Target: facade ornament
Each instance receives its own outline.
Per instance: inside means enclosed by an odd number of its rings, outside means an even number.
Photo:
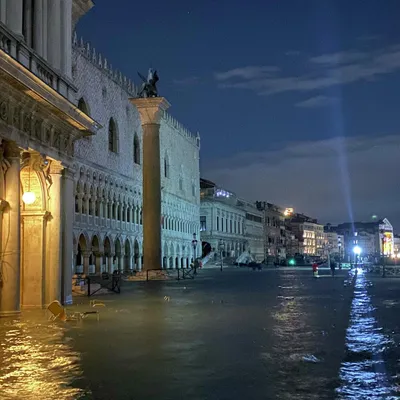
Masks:
[[[153,70],[151,67],[148,71],[148,74],[147,79],[141,74],[138,72],[139,77],[143,80],[143,82],[140,90],[138,94],[138,97],[144,98],[153,97],[158,97],[158,93],[156,85],[159,80],[158,73],[157,75],[157,70]]]

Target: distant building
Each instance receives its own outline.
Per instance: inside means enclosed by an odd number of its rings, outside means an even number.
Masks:
[[[285,231],[285,209],[270,203],[261,201],[257,201],[256,204],[257,208],[264,213],[264,232],[265,236],[264,243],[265,259],[271,258],[275,261],[286,258],[286,245],[285,240],[286,236]]]
[[[326,255],[329,249],[329,253],[334,256],[338,256],[342,257],[343,256],[345,251],[344,248],[345,243],[344,240],[344,236],[337,233],[338,232],[331,231],[327,231],[325,226],[324,228],[325,232],[324,233],[325,251]]]
[[[200,199],[201,203],[200,212],[200,236],[204,246],[209,245],[212,251],[215,251],[218,255],[220,240],[224,245],[223,257],[228,257],[237,258],[248,246],[248,242],[245,236],[245,230],[246,212],[245,208],[238,206],[238,198],[234,193],[217,186],[215,183],[204,179],[200,179]]]
[[[245,236],[247,243],[247,249],[254,259],[259,262],[263,261],[265,257],[264,250],[264,217],[263,212],[257,209],[254,203],[248,202],[242,199],[238,199],[238,207],[242,208],[245,212]]]
[[[395,244],[393,231],[393,227],[387,218],[385,218],[380,220],[371,222],[365,222],[343,223],[336,226],[330,226],[330,230],[342,235],[343,235],[345,244],[345,257],[351,260],[354,256],[354,246],[360,246],[363,257],[376,257],[383,254],[386,256],[392,256],[395,252]]]
[[[294,214],[287,222],[287,224],[299,242],[299,253],[304,255],[313,256],[324,256],[324,250],[325,241],[324,232],[324,227],[315,219],[302,214]]]

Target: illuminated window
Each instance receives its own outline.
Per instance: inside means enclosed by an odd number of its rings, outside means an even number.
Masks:
[[[206,216],[201,216],[200,219],[200,231],[206,231]]]

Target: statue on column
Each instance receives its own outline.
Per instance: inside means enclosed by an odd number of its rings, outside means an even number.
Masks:
[[[141,86],[141,88],[138,94],[139,97],[141,98],[158,97],[158,93],[157,89],[156,84],[159,80],[158,76],[157,71],[151,68],[148,70],[148,74],[147,79],[140,73],[138,72],[139,77],[141,78],[143,82]]]

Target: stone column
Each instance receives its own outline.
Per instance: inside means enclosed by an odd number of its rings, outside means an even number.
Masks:
[[[113,272],[113,268],[114,264],[113,262],[114,254],[109,254],[108,257],[108,270],[107,272],[111,274]]]
[[[85,275],[89,275],[89,260],[91,253],[90,251],[84,251],[82,252],[83,262],[83,274]]]
[[[10,29],[17,35],[22,36],[23,18],[23,0],[7,0],[7,24]]]
[[[142,271],[142,257],[139,253],[139,255],[137,259],[136,270],[138,271]]]
[[[61,72],[68,77],[72,77],[72,44],[72,0],[61,0]]]
[[[163,98],[157,97],[155,98],[143,98],[131,99],[131,101],[137,108],[140,114],[141,118],[143,134],[143,237],[144,267],[146,270],[156,268],[161,268],[161,227],[160,223],[161,219],[161,179],[160,156],[160,123],[163,112],[169,107],[169,103]]]
[[[47,59],[48,52],[47,47],[48,47],[47,43],[48,39],[48,24],[47,20],[48,16],[48,0],[42,0],[42,54],[43,58]]]
[[[5,174],[5,199],[8,203],[7,207],[3,215],[2,238],[2,245],[3,257],[0,263],[1,270],[0,281],[0,315],[12,315],[20,312],[20,255],[21,251],[20,240],[20,174],[20,151],[14,143],[6,143],[5,152],[6,165],[8,168]]]
[[[34,20],[33,45],[34,50],[40,55],[43,56],[43,0],[35,0],[34,5],[34,15],[33,22]]]
[[[62,175],[63,167],[60,162],[52,161],[50,167],[50,171],[52,180],[52,184],[49,191],[49,209],[51,216],[47,224],[48,228],[48,243],[45,278],[45,304],[48,304],[54,300],[61,300],[62,263],[62,212],[61,208],[62,180]]]
[[[60,26],[61,20],[61,0],[52,0],[48,2],[48,10],[47,21],[45,19],[45,23],[47,22],[47,58],[50,64],[57,70],[61,70],[61,30]]]
[[[23,12],[24,17],[23,18],[24,29],[23,30],[25,37],[25,42],[29,45],[27,46],[33,47],[32,33],[33,11],[33,7],[32,0],[24,0],[23,5],[24,9]]]
[[[95,273],[96,275],[100,275],[101,273],[101,267],[103,258],[103,254],[101,253],[94,253],[95,259]]]
[[[126,254],[122,253],[118,255],[118,270],[121,272],[125,271],[124,270],[124,263],[125,255]]]
[[[72,277],[73,261],[72,257],[73,251],[73,226],[74,204],[74,179],[73,181],[74,174],[72,170],[68,168],[63,169],[62,182],[61,199],[62,221],[62,302],[65,304],[72,304]]]
[[[7,14],[7,0],[1,0],[0,3],[0,22],[3,22],[1,23],[6,24]]]

